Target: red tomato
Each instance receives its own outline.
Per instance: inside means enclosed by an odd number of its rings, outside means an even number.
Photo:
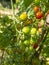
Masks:
[[[34,10],[35,13],[39,11],[40,9],[40,8],[36,6],[35,5]]]
[[[41,19],[43,15],[42,12],[37,12],[36,14],[36,18],[39,19]]]
[[[38,46],[38,44],[34,44],[33,47],[35,50]]]

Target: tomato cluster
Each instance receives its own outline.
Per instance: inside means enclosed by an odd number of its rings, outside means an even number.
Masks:
[[[49,57],[49,54],[44,53],[46,52],[49,53],[49,51],[46,49],[49,49],[49,42],[48,44],[49,40],[49,34],[47,33],[47,29],[49,32],[49,29],[44,25],[46,24],[45,20],[46,20],[48,25],[48,22],[45,18],[45,17],[49,17],[48,13],[49,15],[49,9],[48,11],[45,15],[46,10],[47,12],[45,4],[47,5],[47,3],[44,3],[44,0],[21,0],[21,3],[20,0],[19,1],[19,2],[15,2],[17,3],[18,6],[18,4],[20,1],[20,3],[18,7],[18,11],[19,10],[17,14],[18,15],[13,14],[14,17],[12,18],[12,15],[11,17],[12,19],[9,19],[10,17],[9,15],[9,18],[6,16],[5,18],[5,14],[0,21],[0,49],[4,51],[5,52],[3,57],[4,61],[3,59],[3,65],[45,65],[43,62],[43,59],[44,61],[46,56],[47,58],[47,54]],[[46,65],[47,65],[48,64],[48,60],[46,63]],[[49,2],[47,1],[49,0],[45,1],[45,2]],[[26,1],[25,2],[25,3],[22,2]],[[21,7],[22,5],[22,9]],[[13,6],[12,7],[13,9]],[[47,8],[48,10],[48,7]],[[49,21],[49,18],[48,19]]]
[[[40,7],[36,6],[34,8],[34,11],[36,19],[40,19],[38,23],[38,25],[34,25],[34,23],[37,21],[34,22],[32,18],[29,18],[27,13],[25,12],[24,11],[21,15],[20,13],[20,20],[22,23],[22,29],[21,29],[23,34],[27,36],[30,36],[29,39],[27,37],[26,40],[24,38],[24,44],[27,45],[29,44],[30,46],[30,43],[31,43],[31,47],[35,49],[38,47],[37,41],[36,43],[35,41],[33,42],[32,43],[33,39],[32,40],[31,42],[30,42],[32,36],[34,39],[34,36],[35,38],[37,34],[37,36],[42,33],[42,28],[44,25],[44,20],[42,19],[43,15],[41,11]],[[32,45],[33,43],[33,47]],[[32,26],[33,26],[33,27],[32,28]]]
[[[43,17],[43,13],[40,11],[40,7],[36,6],[34,7],[34,11],[36,15],[37,20],[38,19],[41,19]]]

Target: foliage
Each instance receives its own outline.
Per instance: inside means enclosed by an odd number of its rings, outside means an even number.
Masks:
[[[12,19],[6,15],[4,15],[4,16],[0,18],[0,48],[3,52],[4,50],[4,55],[2,55],[3,57],[3,61],[1,62],[2,64],[0,65],[47,65],[46,58],[49,57],[49,33],[48,35],[49,29],[49,24],[46,23],[46,16],[45,14],[49,15],[47,13],[47,12],[49,8],[49,1],[47,0],[48,1],[42,0],[24,0],[20,1],[18,0],[18,3],[19,1],[17,8],[18,6],[18,10],[19,9],[17,14],[15,16],[13,13],[12,18]],[[34,9],[34,8],[36,5],[39,9],[36,13]],[[12,6],[12,10],[14,13],[14,10],[12,0],[11,1]],[[42,14],[40,13],[39,15],[39,12],[42,12]],[[38,12],[38,16],[36,15]],[[17,4],[17,1],[16,2]]]

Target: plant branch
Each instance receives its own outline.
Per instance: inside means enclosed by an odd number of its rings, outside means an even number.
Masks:
[[[3,58],[4,54],[4,50],[2,50],[2,53],[0,65],[2,65],[4,59]]]
[[[39,56],[41,51],[43,47],[42,43],[44,42],[47,36],[49,30],[47,31],[46,32],[47,28],[47,25],[45,23],[44,29],[43,27],[42,34],[41,33],[40,37],[37,42],[38,44],[39,42],[39,48],[36,52],[36,49],[35,52],[31,57],[31,61],[32,63],[32,58],[37,57],[39,60]],[[45,36],[45,34],[46,34],[46,35]]]

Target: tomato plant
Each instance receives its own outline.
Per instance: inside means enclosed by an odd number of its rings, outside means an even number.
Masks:
[[[13,3],[12,0],[11,1],[11,5],[12,9],[11,11],[13,12],[11,16],[11,17],[7,15],[2,15],[0,18],[0,50],[2,51],[2,55],[0,59],[1,61],[0,60],[0,65],[48,65],[49,63],[49,61],[47,61],[47,58],[49,58],[49,7],[48,3],[49,5],[49,0],[44,1],[46,0],[16,0],[16,4],[14,5],[16,5],[16,9],[18,9],[18,14],[16,10],[16,15],[15,12],[15,8]]]

